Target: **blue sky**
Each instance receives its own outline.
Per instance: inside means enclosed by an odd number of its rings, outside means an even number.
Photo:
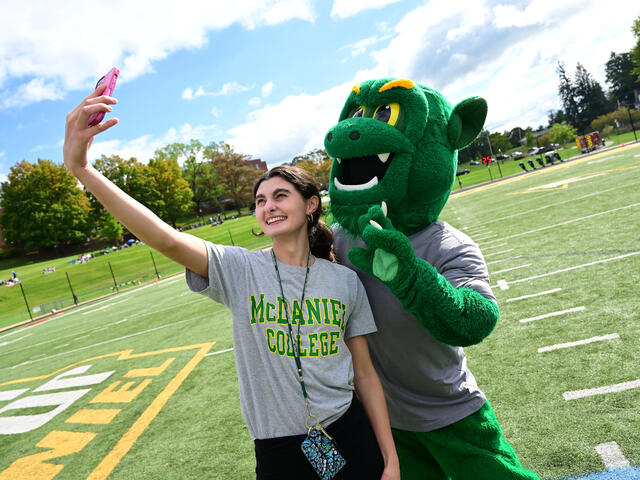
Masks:
[[[0,4],[0,182],[5,180],[11,166],[23,159],[34,163],[39,157],[61,163],[65,115],[90,93],[97,79],[115,64],[122,71],[114,96],[120,101],[113,113],[121,122],[95,139],[89,157],[113,154],[147,161],[156,149],[176,141],[227,141],[240,151],[275,165],[321,145],[324,133],[334,124],[352,85],[370,78],[405,77],[441,90],[453,104],[475,94],[485,97],[490,105],[486,126],[492,131],[546,124],[549,111],[558,108],[556,63],[562,60],[571,74],[579,60],[606,89],[604,67],[611,51],[619,53],[630,50],[635,42],[629,28],[640,13],[640,2],[628,0],[601,1],[595,0],[527,0],[506,2],[486,0],[293,0],[179,1],[149,0],[97,2],[76,1],[4,0]]]

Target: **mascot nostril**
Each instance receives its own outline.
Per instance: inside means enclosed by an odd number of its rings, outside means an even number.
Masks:
[[[331,142],[333,137],[332,133],[330,132],[328,133],[326,138],[328,142]]]
[[[438,218],[451,192],[457,166],[457,151],[472,142],[481,131],[487,114],[487,103],[479,97],[469,98],[453,106],[437,91],[407,79],[368,80],[354,87],[346,100],[338,124],[330,130],[337,133],[336,141],[325,146],[328,154],[343,166],[332,172],[331,213],[337,224],[334,237],[334,250],[338,262],[356,271],[364,286],[379,330],[366,340],[385,392],[403,478],[433,478],[537,480],[537,474],[521,465],[513,448],[506,442],[492,408],[467,365],[463,347],[479,343],[493,330],[500,312],[490,285],[487,266],[479,248],[469,237]],[[353,119],[373,110],[368,119]]]

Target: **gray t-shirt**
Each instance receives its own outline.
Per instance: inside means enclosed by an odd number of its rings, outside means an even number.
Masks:
[[[380,377],[386,395],[391,423],[394,428],[415,431],[430,431],[449,425],[466,417],[481,408],[486,399],[468,368],[463,349],[441,343],[419,324],[414,315],[406,311],[400,302],[382,282],[360,270],[356,270],[365,287],[379,332],[367,337],[373,362]],[[408,238],[417,256],[427,261],[455,287],[469,287],[495,302],[489,283],[487,267],[478,246],[467,236],[444,222],[438,221]],[[347,252],[354,246],[365,246],[361,239],[353,240],[338,229],[335,236],[334,248],[339,262],[355,270],[347,257]]]
[[[227,306],[232,312],[234,348],[242,412],[252,439],[262,439],[306,433],[305,422],[307,414],[293,354],[280,289],[270,251],[250,251],[237,247],[227,247],[205,242],[208,254],[209,270],[208,279],[187,269],[186,278],[189,288]],[[299,305],[307,268],[278,263],[284,293],[295,336],[300,323],[300,353],[305,384],[313,412],[326,426],[338,419],[349,407],[354,390],[352,358],[344,339],[376,331],[365,290],[355,273],[343,266],[317,258],[310,268],[303,306]]]

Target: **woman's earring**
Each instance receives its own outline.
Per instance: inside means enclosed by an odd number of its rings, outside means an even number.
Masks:
[[[313,222],[313,217],[310,213],[308,216],[308,221],[311,225]]]

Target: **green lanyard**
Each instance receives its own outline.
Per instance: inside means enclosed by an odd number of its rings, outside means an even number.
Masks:
[[[277,261],[274,252],[272,248],[271,253],[280,289],[285,311],[285,317],[287,321],[289,334],[297,368],[298,377],[302,390],[309,416],[306,422],[307,427],[309,427],[308,420],[311,418],[315,418],[318,425],[318,419],[311,414],[310,406],[303,377],[302,367],[299,354],[299,350],[296,346],[296,340],[293,335],[292,326],[289,320],[287,304],[285,298]],[[302,308],[309,274],[310,250],[307,259],[306,273],[300,302],[300,308]],[[297,338],[300,339],[300,320],[298,326]]]

